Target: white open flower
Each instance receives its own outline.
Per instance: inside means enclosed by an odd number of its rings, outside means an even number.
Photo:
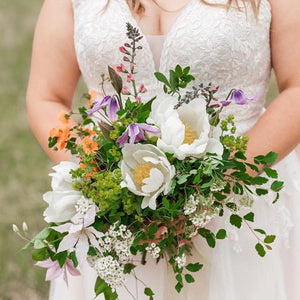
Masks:
[[[168,97],[164,99],[157,98],[152,105],[152,111],[149,120],[160,127],[161,131],[161,136],[156,145],[165,152],[174,153],[175,157],[182,160],[188,156],[200,157],[207,152],[215,153],[221,155],[223,151],[223,147],[219,140],[219,130],[209,124],[209,118],[206,112],[206,104],[204,100],[196,99],[188,104],[185,104],[175,110],[174,106],[177,102],[176,98]]]
[[[156,209],[156,199],[161,192],[167,193],[168,191],[170,182],[175,174],[175,168],[171,165],[163,152],[155,146],[147,144],[136,144],[132,146],[127,143],[122,150],[123,154],[123,158],[121,165],[122,179],[123,177],[122,187],[127,187],[133,194],[144,196],[142,204],[142,208],[150,207],[152,209]]]
[[[77,212],[75,207],[78,201],[83,197],[82,193],[73,189],[72,182],[72,177],[70,171],[78,168],[78,164],[71,162],[64,161],[54,167],[55,173],[48,174],[52,177],[51,185],[53,190],[45,193],[43,196],[44,201],[45,201],[50,205],[44,212],[45,221],[49,223],[54,222],[62,222],[69,221]]]

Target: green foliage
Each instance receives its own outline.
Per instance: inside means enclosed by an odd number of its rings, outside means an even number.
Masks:
[[[202,265],[199,263],[191,263],[189,264],[185,267],[188,271],[193,272],[197,272],[202,269],[203,265]]]
[[[234,226],[238,228],[241,228],[242,224],[242,218],[240,216],[236,214],[232,214],[230,217],[230,223]]]
[[[151,289],[147,287],[147,288],[144,289],[144,294],[149,297],[149,300],[154,300],[154,297],[153,296],[155,295]]]
[[[189,73],[190,71],[190,66],[183,68],[179,65],[177,65],[174,70],[170,70],[169,75],[169,79],[163,74],[159,72],[155,72],[154,74],[157,80],[163,83],[164,84],[163,88],[166,93],[174,95],[176,92],[179,96],[179,90],[187,87],[188,83],[196,79]]]
[[[264,257],[266,254],[266,252],[262,244],[261,243],[257,243],[255,246],[255,248],[259,256]]]

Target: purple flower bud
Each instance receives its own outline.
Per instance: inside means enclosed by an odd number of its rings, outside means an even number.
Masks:
[[[128,62],[129,62],[129,58],[125,56],[123,57],[123,61]]]
[[[222,106],[225,107],[231,104],[231,101],[221,101]]]

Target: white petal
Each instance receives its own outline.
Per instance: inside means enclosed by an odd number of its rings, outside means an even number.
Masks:
[[[57,251],[59,253],[64,251],[73,249],[75,244],[76,244],[77,240],[78,240],[79,234],[73,233],[74,234],[69,234],[65,236],[61,242],[60,241],[59,247]]]
[[[215,153],[220,157],[222,156],[223,152],[223,146],[219,140],[220,139],[210,138],[207,145],[206,150],[206,152]]]
[[[161,171],[156,168],[152,168],[150,171],[150,177],[144,179],[142,182],[146,184],[142,186],[142,191],[146,193],[152,193],[156,191],[160,188],[164,181],[164,177]]]
[[[85,261],[89,247],[89,244],[87,236],[84,232],[83,234],[80,235],[78,242],[76,246],[76,251],[75,249],[76,254],[76,258],[77,258],[79,264],[83,263]]]

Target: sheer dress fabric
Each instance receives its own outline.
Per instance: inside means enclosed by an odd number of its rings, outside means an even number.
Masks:
[[[138,266],[134,274],[152,288],[157,300],[181,299],[186,300],[266,300],[291,300],[300,299],[299,281],[300,277],[300,164],[296,153],[292,152],[275,166],[286,185],[277,204],[271,205],[273,198],[267,195],[256,200],[254,206],[256,218],[254,227],[263,228],[277,237],[274,249],[263,258],[259,257],[254,248],[256,240],[247,227],[237,230],[222,218],[214,218],[208,226],[214,231],[222,227],[227,230],[229,238],[219,242],[214,250],[210,249],[202,239],[198,238],[194,241],[193,256],[188,259],[192,262],[200,261],[205,267],[195,275],[196,283],[186,285],[179,295],[174,288],[175,283],[173,272],[164,259],[157,264],[149,258],[146,266]],[[270,25],[272,18],[271,7],[267,0],[262,0],[258,21],[256,20],[250,8],[246,11],[234,9],[228,11],[220,7],[210,7],[197,0],[191,0],[178,17],[167,36],[145,36],[141,41],[144,49],[137,54],[138,73],[135,80],[144,83],[148,90],[147,100],[158,94],[163,98],[161,87],[156,81],[153,74],[156,70],[166,73],[178,63],[183,66],[191,65],[191,72],[196,78],[197,83],[213,83],[220,86],[219,98],[225,97],[231,88],[242,88],[248,96],[257,95],[259,99],[245,106],[231,105],[225,111],[223,116],[234,114],[239,134],[245,134],[255,123],[263,113],[266,94],[269,84],[271,67],[270,46]],[[107,2],[103,0],[73,0],[74,16],[74,40],[79,66],[88,89],[99,89],[100,74],[106,72],[108,65],[118,65],[122,60],[122,54],[118,49],[126,40],[126,21],[138,26],[129,9],[125,0],[111,0],[107,9],[101,10]],[[50,300],[94,300],[93,286],[97,275],[85,264],[81,269],[82,277],[69,277],[69,287],[60,279],[51,283]],[[143,294],[144,286],[132,276],[127,279],[126,286],[137,299],[148,299]],[[121,300],[133,299],[123,287],[119,292]]]

